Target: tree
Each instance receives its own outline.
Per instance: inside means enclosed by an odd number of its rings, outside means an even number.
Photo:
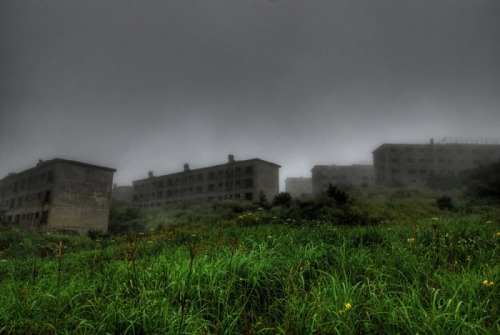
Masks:
[[[331,184],[329,184],[327,189],[326,192],[327,197],[331,198],[338,207],[343,207],[347,205],[348,205],[350,198],[349,200],[349,195],[345,192],[339,189]]]
[[[272,203],[273,206],[279,206],[283,207],[288,208],[291,206],[292,199],[290,194],[286,192],[281,192],[274,197]]]
[[[271,205],[267,199],[267,198],[264,192],[261,190],[258,195],[258,198],[257,205],[266,210],[269,210],[271,207]]]
[[[465,177],[465,183],[467,192],[470,196],[496,202],[500,202],[500,160],[497,162],[482,166],[468,172]]]
[[[129,205],[123,205],[119,206],[115,205],[111,205],[108,228],[108,233],[115,235],[124,233],[129,230],[134,231],[141,231],[145,229],[145,225],[142,219],[141,213],[139,208]]]

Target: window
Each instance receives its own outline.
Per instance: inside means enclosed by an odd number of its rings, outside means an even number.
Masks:
[[[49,204],[51,200],[51,192],[50,190],[46,190],[44,194],[43,203]]]
[[[48,222],[48,211],[43,211],[42,214],[40,223],[45,224]]]

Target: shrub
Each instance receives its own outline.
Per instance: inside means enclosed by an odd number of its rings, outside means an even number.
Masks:
[[[292,199],[289,193],[285,192],[281,192],[274,197],[272,204],[274,206],[279,206],[283,207],[288,208],[291,206]]]
[[[439,197],[436,201],[437,207],[442,210],[449,210],[451,211],[455,209],[452,198],[449,196],[445,195],[441,197]]]

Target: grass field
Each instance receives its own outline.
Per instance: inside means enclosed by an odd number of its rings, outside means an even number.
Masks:
[[[86,237],[56,235],[42,236],[11,229],[2,231],[1,242],[8,246],[0,255],[0,334],[500,334],[500,239],[498,209],[465,214],[416,209],[411,206],[391,206],[391,215],[375,203],[369,210],[384,212],[388,219],[375,224],[341,225],[326,219],[296,221],[272,215],[266,222],[258,211],[241,213],[226,219],[210,219],[211,224],[193,226],[189,230],[169,227],[94,241]]]

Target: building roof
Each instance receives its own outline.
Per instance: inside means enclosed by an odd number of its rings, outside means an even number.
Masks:
[[[16,173],[10,173],[5,177],[1,180],[4,180],[15,176],[19,174],[27,172],[38,168],[44,166],[53,165],[51,164],[61,163],[86,167],[97,169],[106,170],[112,172],[116,172],[116,169],[102,166],[95,165],[77,161],[58,158],[53,158],[55,159],[47,160],[39,160],[36,166],[33,167]]]
[[[215,168],[226,167],[229,165],[235,165],[235,164],[239,165],[247,163],[255,162],[259,162],[267,164],[272,165],[278,168],[281,168],[281,166],[277,164],[270,162],[257,158],[252,158],[254,159],[240,160],[236,160],[234,161],[221,164],[213,165],[206,167],[199,168],[195,169],[190,169],[187,171],[182,171],[156,176],[151,177],[154,178],[158,178],[170,176],[181,175],[187,172],[201,172],[204,170],[210,170]],[[143,178],[133,181],[134,182],[138,182],[148,180],[152,178]]]

